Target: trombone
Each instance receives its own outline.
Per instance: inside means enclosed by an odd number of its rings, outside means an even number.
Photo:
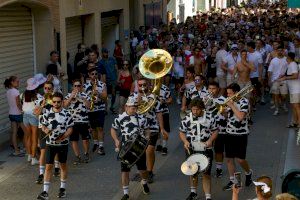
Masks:
[[[232,96],[227,98],[222,104],[215,103],[216,108],[215,108],[213,112],[216,110],[218,110],[218,114],[219,113],[225,112],[223,111],[228,108],[227,104],[229,101],[233,101],[235,102],[239,101],[242,97],[244,97],[248,94],[254,89],[251,83],[248,84],[238,92]]]

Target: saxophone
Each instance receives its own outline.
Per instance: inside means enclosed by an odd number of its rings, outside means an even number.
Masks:
[[[91,99],[90,105],[90,109],[92,112],[94,108],[94,104],[97,99],[96,90],[97,92],[97,84],[98,82],[96,78],[92,84],[92,88]]]

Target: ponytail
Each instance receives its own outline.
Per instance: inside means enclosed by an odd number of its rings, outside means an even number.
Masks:
[[[14,81],[18,78],[15,76],[10,76],[9,78],[5,79],[4,83],[3,83],[5,88],[8,89],[11,87],[13,81]]]

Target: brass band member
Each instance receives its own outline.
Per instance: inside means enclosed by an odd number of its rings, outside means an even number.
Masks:
[[[227,131],[225,146],[225,153],[227,160],[227,167],[229,172],[230,178],[229,183],[222,189],[227,190],[231,190],[234,183],[234,178],[235,168],[234,161],[236,160],[245,171],[246,177],[245,186],[250,186],[252,182],[252,171],[246,159],[246,154],[248,138],[249,130],[248,125],[249,107],[249,100],[243,96],[241,99],[236,102],[230,101],[227,104],[228,108],[226,116],[227,118],[227,122],[226,133]],[[240,91],[240,87],[237,83],[233,83],[227,87],[227,91],[228,97],[231,97]]]
[[[200,152],[209,158],[209,166],[206,170],[203,175],[203,189],[205,194],[206,200],[211,200],[211,176],[210,176],[213,157],[213,152],[212,147],[213,143],[217,136],[217,128],[216,123],[212,115],[206,112],[205,111],[205,107],[203,101],[197,98],[191,101],[191,114],[187,115],[181,122],[179,130],[179,135],[184,145],[185,150],[190,153],[190,148],[193,148],[195,143],[201,143],[205,148]],[[188,200],[193,200],[197,199],[198,175],[190,176],[190,186],[191,192],[187,199]],[[198,153],[198,150],[193,152]]]
[[[125,111],[116,118],[115,119],[112,125],[111,131],[111,135],[115,143],[116,149],[120,149],[120,145],[125,145],[127,140],[129,139],[132,134],[140,134],[144,137],[150,137],[149,125],[147,119],[144,115],[138,115],[136,112],[138,103],[136,98],[130,96],[127,101],[125,107]],[[147,184],[147,180],[148,174],[146,170],[147,169],[146,162],[146,152],[141,157],[136,163],[138,169],[142,178],[141,182],[144,194],[149,194],[149,189]],[[126,200],[129,199],[129,175],[130,169],[126,163],[121,162],[121,176],[124,195],[122,200]],[[121,143],[118,137],[118,130],[121,134]]]
[[[158,137],[159,131],[163,134],[164,137],[168,137],[168,133],[164,128],[162,113],[161,103],[160,102],[158,97],[156,97],[157,99],[155,104],[145,115],[149,122],[150,136],[150,141],[146,151],[147,165],[147,170],[149,174],[148,180],[149,184],[153,182],[153,171],[155,160],[155,148]],[[138,93],[133,93],[130,95],[137,99],[138,99],[139,105],[142,98],[145,102],[148,99],[154,98],[154,95],[149,93],[147,80],[144,78],[140,78],[138,81]]]
[[[206,108],[207,112],[212,114],[216,121],[216,122],[218,129],[218,136],[215,141],[214,146],[215,155],[216,167],[216,177],[219,178],[221,177],[223,173],[222,171],[222,167],[225,149],[226,129],[227,121],[225,117],[220,113],[218,112],[217,105],[220,105],[224,103],[226,99],[224,96],[220,95],[220,92],[219,83],[213,81],[209,83],[208,87],[208,91],[211,95],[211,102],[209,102]],[[206,99],[205,99],[205,101],[210,101]]]
[[[71,114],[73,118],[74,123],[73,132],[70,139],[75,156],[76,157],[73,163],[75,165],[79,164],[82,162],[88,163],[90,159],[89,156],[89,139],[91,138],[89,132],[88,110],[90,106],[89,97],[83,91],[82,83],[80,79],[75,79],[73,82],[73,87],[72,92],[67,94],[64,101],[64,106]],[[78,143],[79,139],[79,135],[81,135],[83,146],[84,152],[83,159],[81,158]]]
[[[70,114],[67,110],[62,107],[63,103],[63,95],[57,92],[53,94],[52,101],[52,108],[47,112],[42,115],[40,122],[43,132],[48,135],[46,142],[46,170],[44,175],[44,179],[43,192],[36,198],[44,200],[48,199],[48,194],[54,161],[54,157],[57,155],[60,163],[61,175],[61,180],[59,192],[57,196],[60,198],[66,197],[66,189],[67,167],[66,163],[67,159],[69,138],[72,132],[74,123]]]
[[[96,68],[92,68],[88,70],[89,80],[90,78],[89,82],[85,83],[84,86],[84,90],[86,94],[90,97],[91,97],[91,104],[93,104],[92,108],[89,111],[88,116],[91,128],[93,133],[94,143],[93,152],[94,152],[98,149],[97,153],[100,155],[105,155],[104,146],[103,147],[104,141],[104,132],[103,127],[104,129],[105,113],[105,104],[107,97],[107,92],[106,85],[104,82],[100,81],[97,79],[98,75],[97,70]]]

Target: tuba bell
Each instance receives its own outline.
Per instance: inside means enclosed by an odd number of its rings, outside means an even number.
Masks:
[[[156,97],[159,93],[161,87],[162,81],[162,77],[166,75],[171,69],[173,64],[173,60],[170,54],[166,51],[162,49],[152,49],[143,54],[139,62],[139,70],[142,75],[146,78],[153,80],[154,80],[154,83],[153,88],[151,93],[154,94],[154,98],[148,98],[144,92],[144,96],[148,99],[147,100],[141,100],[139,103],[137,111],[138,114],[143,114],[147,112],[153,107],[156,102]]]

